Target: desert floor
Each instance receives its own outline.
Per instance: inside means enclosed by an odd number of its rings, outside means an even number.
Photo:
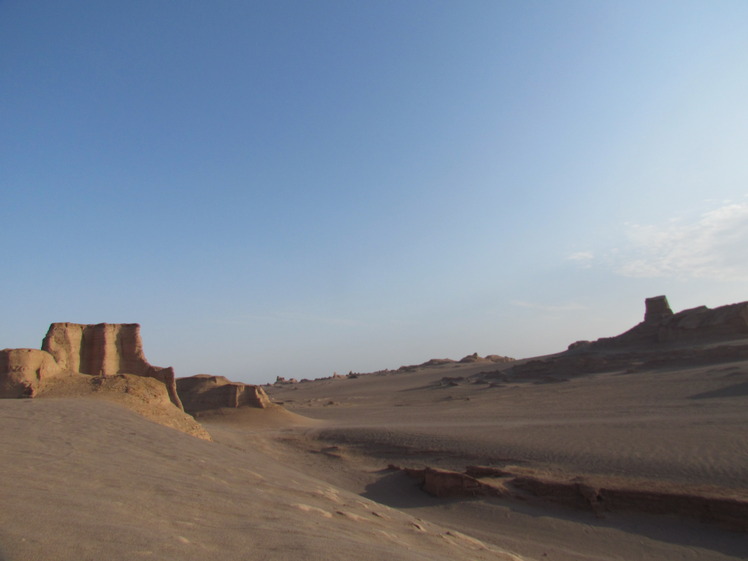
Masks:
[[[748,558],[748,535],[693,518],[637,512],[592,512],[538,499],[480,498],[439,499],[426,494],[403,472],[387,469],[388,464],[416,467],[429,466],[461,470],[468,465],[492,465],[524,473],[564,477],[584,477],[745,499],[748,488],[748,362],[735,362],[634,372],[612,372],[531,382],[513,381],[491,385],[471,383],[470,376],[499,365],[464,364],[270,387],[271,396],[289,409],[229,411],[199,419],[213,437],[211,443],[151,422],[115,403],[89,398],[0,400],[0,522],[0,560],[182,560],[287,559],[438,560],[525,559],[566,561],[605,560],[731,560]]]
[[[570,377],[546,378],[532,382],[511,381],[494,385],[471,383],[471,375],[500,366],[450,364],[408,372],[395,372],[274,387],[270,393],[292,411],[322,421],[325,425],[306,430],[307,447],[320,451],[315,476],[412,515],[456,529],[481,540],[535,559],[573,560],[748,559],[748,536],[687,517],[654,515],[643,512],[594,512],[564,507],[547,501],[491,499],[436,499],[425,494],[404,473],[381,470],[390,463],[413,467],[433,466],[461,471],[468,465],[491,465],[526,473],[617,482],[640,488],[663,488],[678,493],[748,498],[748,363],[734,362],[633,372],[619,371]]]

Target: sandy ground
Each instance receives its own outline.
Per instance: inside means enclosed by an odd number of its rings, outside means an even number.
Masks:
[[[0,560],[57,560],[84,561],[150,559],[166,560],[329,559],[513,559],[493,548],[467,537],[329,485],[305,473],[304,465],[285,465],[266,453],[274,447],[264,429],[242,430],[251,446],[205,441],[146,420],[132,412],[105,400],[74,399],[0,400],[0,440],[3,452],[0,462]]]
[[[486,498],[440,499],[425,494],[414,480],[386,466],[391,463],[459,469],[471,464],[491,465],[533,474],[592,477],[744,498],[748,487],[748,363],[738,362],[643,372],[609,372],[541,383],[514,381],[491,385],[472,383],[471,376],[488,368],[485,364],[445,365],[416,371],[312,382],[271,388],[271,395],[291,411],[219,411],[199,419],[214,441],[201,440],[150,421],[112,401],[80,397],[0,400],[0,561],[133,559],[184,560],[284,559],[441,560],[524,559],[565,561],[694,560],[724,561],[748,558],[748,535],[694,519],[633,512],[594,513],[538,500]]]
[[[490,465],[537,474],[621,481],[644,488],[658,486],[682,493],[707,494],[748,499],[748,363],[736,362],[686,368],[670,368],[634,373],[619,371],[574,377],[553,383],[507,382],[496,387],[472,383],[471,375],[487,369],[486,365],[445,365],[409,373],[392,373],[274,387],[270,394],[297,413],[325,421],[325,425],[306,433],[339,457],[339,467],[320,469],[317,475],[380,502],[534,558],[564,560],[597,560],[748,559],[748,536],[691,519],[626,512],[605,513],[604,517],[547,503],[483,499],[443,500],[426,496],[404,474],[378,471],[390,462],[413,467],[429,466],[460,470],[469,464]],[[354,475],[368,471],[369,480]]]

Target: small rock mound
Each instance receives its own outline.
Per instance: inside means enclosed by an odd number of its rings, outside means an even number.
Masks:
[[[186,411],[193,415],[210,410],[229,408],[249,407],[262,409],[266,409],[274,406],[265,392],[260,386],[233,382],[222,376],[216,376],[205,374],[201,374],[189,377],[180,378],[176,381],[177,387]]]

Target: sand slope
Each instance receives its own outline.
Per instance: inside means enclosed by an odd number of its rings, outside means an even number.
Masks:
[[[333,487],[304,473],[303,467],[282,464],[263,452],[261,445],[243,448],[201,440],[148,421],[120,406],[103,400],[64,399],[0,400],[0,446],[4,452],[0,458],[0,559],[18,561],[46,559],[63,561],[156,559],[160,560],[319,559],[513,559],[471,539]]]

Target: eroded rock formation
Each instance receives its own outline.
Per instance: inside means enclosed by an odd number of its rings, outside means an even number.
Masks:
[[[660,322],[672,316],[673,313],[667,300],[666,296],[662,295],[645,299],[645,313],[644,322],[650,323],[655,322]]]
[[[42,383],[52,378],[62,375],[64,371],[50,354],[44,351],[35,349],[2,349],[0,353],[0,398],[33,397],[37,392]]]
[[[173,368],[154,367],[144,358],[139,324],[99,324],[91,325],[71,323],[52,323],[43,341],[41,350],[29,349],[7,349],[0,351],[0,397],[32,397],[39,392],[47,381],[67,375],[82,374],[97,376],[110,376],[124,374],[153,378],[164,384],[171,402],[181,410],[182,406],[177,392]]]
[[[748,338],[748,302],[744,302],[722,306],[712,309],[702,306],[673,313],[664,295],[646,299],[645,304],[646,309],[644,321],[622,334],[615,337],[599,339],[589,345],[593,347],[618,347],[642,344],[707,342],[733,339]]]
[[[215,376],[204,374],[200,374],[191,377],[179,378],[176,382],[179,394],[185,409],[188,413],[195,415],[201,412],[226,408],[252,407],[265,409],[273,406],[265,391],[259,386],[233,382],[222,376]]]
[[[143,351],[139,324],[98,324],[52,323],[42,343],[42,349],[52,355],[62,369],[91,375],[109,376],[119,374],[130,374],[158,379],[165,385],[172,403],[182,410],[182,405],[177,392],[174,370],[170,367],[165,368],[152,366],[145,358]]]
[[[398,368],[398,372],[413,372],[419,369],[457,363],[462,364],[483,362],[488,363],[503,363],[516,361],[514,358],[492,354],[485,357],[480,357],[477,352],[464,357],[458,361],[447,358],[442,359],[438,358],[434,358],[420,364],[414,365],[404,365]]]
[[[578,341],[571,344],[565,352],[520,363],[509,369],[493,372],[480,372],[472,378],[491,383],[495,381],[521,380],[542,383],[563,381],[576,375],[619,370],[630,372],[673,366],[681,366],[742,360],[748,357],[748,302],[727,305],[711,309],[704,306],[673,313],[665,295],[645,299],[645,319],[621,335],[590,341]]]

